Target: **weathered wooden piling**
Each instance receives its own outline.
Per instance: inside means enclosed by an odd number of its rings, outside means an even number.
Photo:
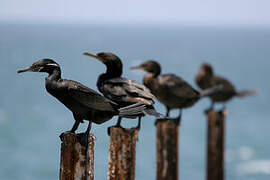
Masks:
[[[224,156],[225,142],[225,125],[226,111],[221,111],[217,112],[213,111],[208,111],[206,114],[208,119],[207,142],[207,180],[223,180],[225,179],[224,168],[224,162],[225,154]]]
[[[109,156],[109,160],[108,175],[107,179],[110,180],[134,180],[135,178],[135,171],[136,149],[136,144],[138,136],[138,130],[134,129],[124,129],[116,127],[112,127],[110,130],[110,139]]]
[[[156,179],[159,180],[177,180],[178,178],[178,141],[179,125],[177,125],[174,121],[170,119],[165,119],[167,120],[157,120],[156,125],[156,146],[157,144],[156,151]]]
[[[89,137],[89,142],[87,146],[87,147],[81,144],[80,143],[80,133],[79,135],[72,133],[64,133],[61,137],[62,142],[61,145],[61,152],[60,173],[60,180],[93,180],[94,178],[94,145],[95,137],[92,133]]]

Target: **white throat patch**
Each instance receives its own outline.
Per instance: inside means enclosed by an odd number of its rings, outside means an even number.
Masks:
[[[59,67],[59,65],[52,63],[48,64],[45,65],[49,66],[54,66]]]

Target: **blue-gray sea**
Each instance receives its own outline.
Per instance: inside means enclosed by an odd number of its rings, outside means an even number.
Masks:
[[[270,109],[269,105],[270,97],[269,71],[270,67],[270,28],[242,27],[165,26],[112,25],[49,25],[13,24],[1,23],[0,29],[0,180],[47,180],[58,179],[60,158],[60,140],[58,136],[64,131],[69,130],[73,123],[72,113],[53,97],[46,92],[44,85],[46,74],[38,73],[31,73],[17,74],[16,70],[29,66],[35,61],[44,58],[52,58],[62,66],[62,78],[76,80],[96,90],[96,80],[99,74],[105,71],[105,67],[99,62],[82,55],[86,51],[93,53],[107,51],[115,53],[123,60],[124,68],[123,76],[142,82],[143,72],[130,72],[129,67],[149,59],[155,59],[161,63],[163,73],[175,73],[183,78],[195,87],[194,77],[201,63],[207,61],[213,65],[217,74],[227,77],[236,85],[237,89],[258,89],[259,95],[243,99],[233,99],[227,106],[228,113],[226,128],[226,178],[232,180],[249,180],[258,179],[265,180],[270,178]],[[209,106],[209,99],[203,99],[193,107],[183,111],[183,119],[179,135],[179,156],[180,160],[179,171],[180,179],[198,180],[205,178],[206,160],[206,118],[202,112]],[[137,145],[136,164],[136,179],[144,180],[155,179],[155,132],[154,119],[150,117],[144,117],[142,123],[142,127]],[[97,138],[95,149],[95,179],[99,180],[106,179],[108,164],[108,150],[109,138],[107,134],[107,128],[116,122],[115,118],[101,125],[93,125],[92,132]],[[128,119],[122,122],[125,127],[133,126],[138,122]],[[157,102],[156,109],[161,112],[165,113],[165,108]],[[79,131],[84,131],[87,123],[80,126]],[[176,115],[177,111],[171,114]]]

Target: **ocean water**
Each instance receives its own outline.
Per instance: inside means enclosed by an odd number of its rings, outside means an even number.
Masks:
[[[64,131],[69,130],[74,122],[71,112],[46,92],[44,85],[46,74],[34,73],[17,74],[16,70],[29,66],[36,60],[47,57],[55,60],[61,65],[63,78],[76,80],[96,90],[96,80],[99,74],[105,71],[104,65],[81,54],[86,51],[96,53],[103,51],[108,51],[116,54],[123,60],[124,68],[124,76],[141,82],[144,72],[131,72],[128,68],[150,58],[161,62],[163,73],[174,73],[182,77],[196,87],[194,83],[194,77],[201,63],[207,61],[213,65],[216,73],[224,76],[231,80],[239,90],[244,89],[258,89],[259,95],[243,99],[234,99],[227,105],[228,113],[226,128],[226,178],[232,180],[245,180],[258,179],[265,180],[270,178],[270,135],[269,131],[270,123],[270,109],[269,105],[270,97],[269,71],[270,65],[270,29],[266,28],[231,27],[163,26],[85,25],[53,25],[5,24],[1,23],[0,28],[0,170],[0,180],[38,180],[58,179],[60,158],[60,140],[58,136]],[[179,171],[180,179],[196,180],[205,178],[206,161],[206,119],[202,111],[209,106],[209,99],[203,99],[192,108],[184,110],[182,125],[180,129],[179,156],[180,160]],[[155,179],[155,134],[154,119],[150,117],[145,117],[142,122],[142,127],[137,145],[136,164],[136,179]],[[106,179],[108,156],[109,138],[105,130],[116,122],[115,118],[110,121],[101,125],[93,125],[92,132],[97,138],[95,149],[95,179]],[[126,127],[134,126],[137,122],[133,120],[124,120],[122,124]],[[161,112],[165,113],[165,108],[157,102],[156,109]],[[80,126],[79,131],[84,131],[87,123]],[[176,115],[177,111],[171,114]]]

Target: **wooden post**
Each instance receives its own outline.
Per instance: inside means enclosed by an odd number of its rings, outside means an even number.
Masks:
[[[208,122],[207,153],[207,180],[224,180],[224,162],[225,136],[225,122],[226,112],[224,111],[215,112],[213,111],[209,111],[205,114],[207,114]]]
[[[94,145],[95,137],[92,133],[91,135],[90,133],[88,146],[86,147],[80,144],[80,135],[82,134],[77,134],[66,132],[68,133],[64,133],[61,137],[62,142],[61,145],[61,152],[60,173],[60,180],[93,180],[94,178]]]
[[[136,149],[136,143],[139,131],[134,129],[124,129],[116,127],[112,127],[110,131],[110,140],[109,155],[108,180],[134,180],[135,178],[135,169]]]
[[[166,119],[164,120],[157,120],[156,125],[156,146],[157,144],[156,157],[157,160],[156,165],[156,179],[159,180],[177,180],[178,178],[178,130],[179,126],[174,122],[175,121],[170,119]]]

